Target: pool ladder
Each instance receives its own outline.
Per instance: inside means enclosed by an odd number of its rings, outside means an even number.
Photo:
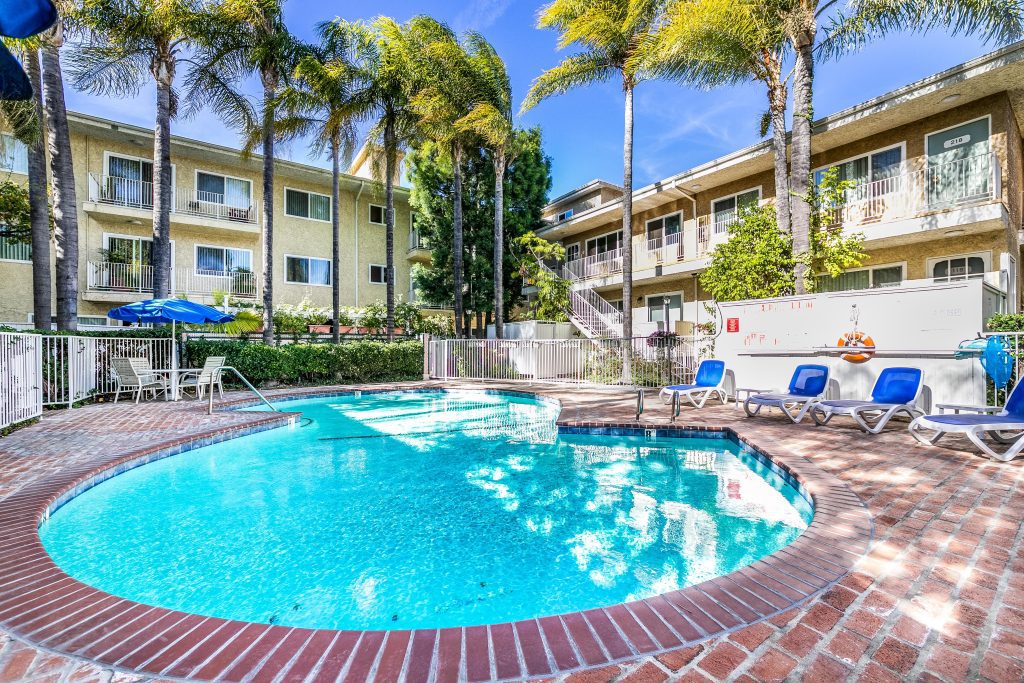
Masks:
[[[232,372],[268,407],[273,411],[279,412],[277,408],[272,405],[261,392],[256,389],[237,369],[231,366],[223,366],[216,369],[211,379],[209,397],[209,405],[208,412],[212,415],[214,411],[214,395],[213,386],[220,378],[221,373],[228,371]]]

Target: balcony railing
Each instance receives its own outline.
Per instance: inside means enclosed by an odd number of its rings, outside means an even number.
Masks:
[[[604,277],[622,273],[622,252],[621,248],[569,261],[565,264],[565,268],[571,277],[582,279],[597,277]]]
[[[259,216],[259,204],[253,201],[227,197],[222,194],[200,191],[195,191],[174,187],[172,191],[172,213],[202,217],[247,224],[257,224]],[[122,206],[130,208],[152,209],[154,198],[153,183],[144,181],[96,174],[90,174],[90,201],[104,204]]]
[[[992,201],[1001,196],[1000,165],[996,154],[988,153],[929,167],[858,185],[848,190],[846,204],[833,210],[832,225],[851,225],[908,218],[943,210]]]
[[[427,239],[414,230],[409,232],[409,251],[420,250],[430,250],[429,244]]]
[[[249,272],[229,272],[206,270],[196,271],[190,268],[180,267],[172,270],[171,290],[175,293],[210,296],[215,292],[222,292],[238,298],[255,298],[258,294],[258,282],[256,274]],[[153,290],[153,267],[149,265],[89,261],[87,273],[87,283],[89,291],[106,292],[145,293]]]

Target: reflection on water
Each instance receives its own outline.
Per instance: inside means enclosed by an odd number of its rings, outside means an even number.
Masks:
[[[310,400],[288,404],[313,420],[309,426],[261,433],[151,464],[112,479],[69,503],[42,530],[45,544],[63,568],[84,581],[129,598],[205,614],[309,627],[354,628],[438,627],[514,620],[611,604],[677,589],[733,570],[788,544],[805,528],[811,513],[802,498],[725,439],[661,439],[556,434],[556,405],[469,392],[465,394],[394,394]]]

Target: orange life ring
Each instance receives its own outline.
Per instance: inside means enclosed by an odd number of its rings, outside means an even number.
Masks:
[[[871,359],[874,353],[874,340],[869,336],[861,332],[847,332],[840,337],[837,344],[840,347],[847,347],[856,348],[871,347],[871,348],[856,352],[847,352],[840,355],[842,359],[855,364],[863,363]]]

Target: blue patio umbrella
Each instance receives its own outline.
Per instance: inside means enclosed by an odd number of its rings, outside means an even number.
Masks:
[[[166,298],[140,301],[110,310],[107,315],[112,319],[136,323],[166,324],[179,322],[197,324],[219,324],[234,321],[234,316],[209,306],[181,299]]]
[[[51,0],[0,0],[0,36],[16,38],[26,38],[41,32],[53,25],[57,19],[57,11]],[[32,88],[19,62],[4,46],[0,44],[0,99],[13,100],[26,100],[32,98]]]

